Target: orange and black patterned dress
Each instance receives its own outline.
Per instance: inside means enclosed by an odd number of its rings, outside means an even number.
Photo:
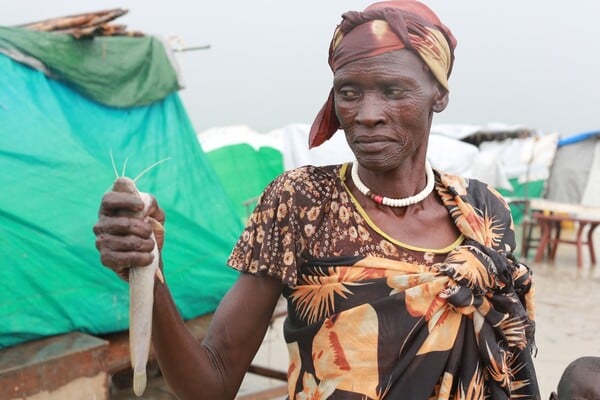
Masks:
[[[452,245],[442,249],[424,249],[394,240],[373,223],[346,186],[348,164],[323,167],[307,166],[283,173],[267,187],[231,255],[229,264],[240,271],[277,277],[286,284],[283,293],[288,302],[288,316],[284,323],[284,334],[290,357],[288,375],[289,399],[424,399],[538,399],[539,393],[531,352],[533,345],[533,293],[530,270],[514,258],[511,252],[515,245],[511,214],[505,202],[494,189],[482,183],[436,172],[436,190],[461,234]]]

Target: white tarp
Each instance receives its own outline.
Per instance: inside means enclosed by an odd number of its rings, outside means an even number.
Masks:
[[[323,165],[338,164],[351,161],[355,158],[348,146],[343,132],[339,131],[328,140],[321,145],[310,150],[308,148],[308,137],[310,129],[310,125],[306,124],[291,124],[284,127],[282,131],[284,168],[287,170],[306,165]]]
[[[198,133],[197,137],[204,151],[208,152],[222,147],[245,143],[257,150],[262,147],[272,147],[280,151],[282,150],[282,142],[280,132],[276,131],[270,132],[265,134],[259,133],[244,125],[234,125],[230,126],[214,127]]]
[[[517,178],[520,183],[536,180],[544,180],[548,179],[551,166],[556,152],[559,136],[556,132],[552,134],[542,135],[523,138],[507,139],[500,141],[486,141],[481,143],[479,149],[483,158],[494,158],[498,160],[505,175],[508,179]]]

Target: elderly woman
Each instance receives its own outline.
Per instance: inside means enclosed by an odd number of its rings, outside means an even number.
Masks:
[[[486,184],[434,171],[425,158],[433,113],[443,111],[448,103],[448,77],[452,69],[455,38],[430,9],[414,0],[377,2],[362,12],[346,12],[331,41],[329,62],[334,74],[333,89],[312,126],[309,146],[319,146],[341,127],[357,160],[349,164],[319,167],[307,166],[283,173],[265,189],[227,263],[242,273],[216,310],[208,334],[200,345],[186,330],[165,283],[155,285],[153,344],[164,376],[177,395],[186,399],[233,399],[249,365],[261,343],[276,303],[282,293],[288,303],[288,315],[283,328],[289,352],[289,399],[538,399],[539,394],[531,353],[533,342],[532,292],[529,270],[510,254],[515,245],[510,212],[502,198]],[[102,262],[122,275],[126,267],[148,264],[152,242],[148,240],[152,228],[139,219],[124,225],[116,218],[122,208],[137,209],[140,201],[119,193],[108,193],[103,199],[95,231]],[[151,215],[161,218],[157,205]]]

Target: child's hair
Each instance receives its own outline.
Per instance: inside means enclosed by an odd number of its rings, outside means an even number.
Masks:
[[[588,357],[581,357],[571,362],[565,369],[558,384],[557,391],[551,393],[550,400],[600,400],[600,357],[586,356]]]

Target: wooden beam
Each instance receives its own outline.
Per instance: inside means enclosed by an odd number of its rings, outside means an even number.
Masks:
[[[0,399],[16,399],[27,398],[42,392],[52,392],[82,377],[100,377],[100,387],[95,391],[100,392],[106,391],[106,378],[104,363],[108,349],[108,343],[96,337],[78,332],[72,332],[67,334],[54,336],[32,341],[6,348],[0,350]],[[55,397],[49,396],[53,400]]]

